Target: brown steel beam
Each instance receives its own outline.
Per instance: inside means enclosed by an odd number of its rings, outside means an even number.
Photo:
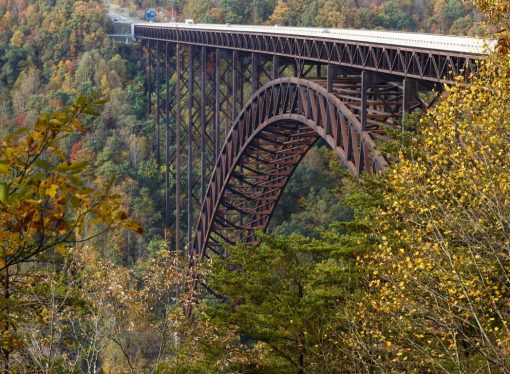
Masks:
[[[338,40],[328,38],[282,35],[269,35],[260,33],[224,31],[220,30],[189,29],[169,28],[158,25],[134,25],[135,38],[169,41],[200,46],[205,46],[233,51],[274,55],[299,60],[299,64],[305,61],[336,65],[412,78],[437,82],[451,82],[455,75],[462,73],[467,76],[478,68],[476,62],[485,58],[483,55],[423,48],[419,48],[385,45],[376,43]]]
[[[194,48],[192,45],[188,45],[188,132],[187,167],[187,222],[187,243],[191,243],[192,239],[193,213],[193,168],[193,154],[194,120],[193,116],[194,90],[194,80],[195,76],[194,61]],[[190,256],[191,258],[191,251]]]
[[[181,159],[181,113],[180,109],[181,103],[181,74],[182,52],[182,48],[180,44],[176,44],[176,87],[175,91],[176,95],[176,145],[175,171],[176,183],[175,195],[176,201],[175,224],[175,246],[176,250],[182,250],[181,243],[180,230],[181,200],[181,194],[180,190],[181,186],[181,167],[180,163]]]

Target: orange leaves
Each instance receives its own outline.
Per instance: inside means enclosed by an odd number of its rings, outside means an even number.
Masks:
[[[498,39],[496,47],[497,51],[501,54],[509,54],[510,52],[510,31],[508,30],[502,30],[496,35]]]

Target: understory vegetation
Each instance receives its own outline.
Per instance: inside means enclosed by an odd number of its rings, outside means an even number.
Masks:
[[[475,0],[471,3],[454,0],[372,1],[287,0],[269,1],[144,1],[0,0],[0,373],[506,373],[510,372],[510,36],[510,1]],[[165,166],[156,162],[155,114],[148,115],[140,46],[115,43],[106,36],[112,25],[106,16],[107,6],[120,7],[133,12],[156,7],[159,17],[169,17],[172,5],[178,18],[194,18],[196,22],[268,23],[330,27],[358,27],[465,34],[484,33],[497,29],[498,48],[480,65],[479,74],[446,87],[434,108],[411,119],[415,129],[388,146],[397,161],[381,175],[350,176],[327,146],[319,142],[301,162],[286,188],[267,233],[258,233],[262,244],[228,246],[228,256],[201,260],[196,269],[202,284],[194,289],[186,255],[168,249],[172,233],[165,225]],[[175,181],[171,180],[170,201],[175,201]],[[191,300],[195,303],[190,316],[184,317]]]

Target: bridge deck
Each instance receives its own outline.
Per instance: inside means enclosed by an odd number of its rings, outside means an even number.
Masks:
[[[168,23],[137,23],[132,26],[133,36],[153,46],[161,42],[167,42],[270,56],[282,57],[300,62],[305,61],[363,70],[435,82],[451,82],[455,76],[476,71],[476,61],[484,59],[484,52],[493,47],[494,42],[475,38],[379,31],[258,26]]]
[[[205,24],[165,23],[136,23],[135,26],[143,26],[186,30],[231,32],[247,34],[290,36],[300,36],[304,37],[350,41],[363,43],[382,44],[394,47],[418,48],[426,50],[435,50],[462,53],[484,55],[496,45],[494,40],[485,40],[480,38],[419,33],[414,33],[383,31],[327,28],[293,27],[281,26],[268,26]]]

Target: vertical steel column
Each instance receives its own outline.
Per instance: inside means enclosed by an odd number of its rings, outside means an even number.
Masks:
[[[328,93],[332,93],[333,91],[333,82],[336,77],[336,76],[338,73],[338,69],[336,66],[329,64],[327,66],[327,87]]]
[[[239,68],[238,69],[239,61],[239,55],[238,51],[233,51],[232,58],[232,96],[233,100],[232,125],[235,120],[237,116],[238,112],[237,108],[238,98]]]
[[[410,112],[410,110],[412,99],[416,97],[418,93],[418,83],[416,80],[408,78],[404,78],[403,83],[403,91],[402,114],[402,121],[404,121],[406,113]],[[401,126],[404,126],[403,122]]]
[[[258,89],[259,87],[259,55],[255,53],[252,53],[251,58],[252,69],[251,84],[251,95],[253,96]]]
[[[214,110],[214,160],[216,160],[219,154],[220,148],[220,86],[220,55],[221,51],[218,49],[216,49],[214,55],[215,53],[214,74],[214,98],[215,96]]]
[[[200,203],[202,204],[204,200],[206,191],[205,181],[206,173],[206,136],[207,138],[206,129],[206,65],[207,51],[206,47],[202,47],[201,50],[200,62],[201,76],[200,86],[201,91],[200,95],[200,126],[201,130],[200,157],[201,165],[200,184],[201,196]]]
[[[245,70],[247,70],[247,66],[245,64],[245,60],[244,55],[238,56],[237,54],[238,58],[237,64],[234,58],[233,62],[234,80],[237,75],[238,83],[236,79],[236,84],[239,84],[239,94],[238,98],[240,103],[234,103],[235,106],[237,106],[237,111],[234,110],[234,114],[232,122],[234,122],[243,105],[244,99]],[[239,211],[239,223],[242,228],[244,223],[243,218],[243,214]],[[240,169],[240,173],[242,174],[244,170],[241,162]],[[240,230],[240,238],[242,241],[243,235],[243,230]],[[239,183],[241,189],[243,189],[243,182],[242,179]]]
[[[243,106],[244,102],[244,92],[245,74],[244,74],[248,69],[248,65],[245,60],[244,56],[241,54],[239,61],[238,75],[239,81],[239,94],[238,99],[239,97],[238,108],[238,113],[240,112]],[[250,80],[251,78],[251,73],[250,75]]]
[[[280,57],[275,55],[274,57],[273,55],[272,72],[272,80],[278,79],[279,77],[280,61]]]
[[[170,184],[169,178],[170,172],[169,168],[170,160],[169,150],[170,142],[169,116],[170,106],[170,87],[169,83],[170,75],[169,48],[169,44],[167,41],[165,44],[165,78],[166,96],[165,111],[166,115],[165,122],[165,229],[169,228],[170,222],[170,202],[169,204]]]
[[[191,249],[193,217],[193,198],[192,191],[193,183],[192,176],[193,172],[192,168],[193,146],[193,110],[194,88],[194,66],[193,62],[194,60],[193,55],[194,49],[192,45],[188,45],[188,72],[189,70],[188,79],[188,148],[187,171],[188,175],[187,190],[187,223],[187,241],[190,251]]]
[[[180,226],[181,204],[180,198],[181,176],[181,167],[180,163],[181,159],[181,137],[180,133],[181,121],[181,114],[180,110],[181,100],[181,48],[180,44],[176,44],[176,76],[177,74],[176,83],[176,156],[175,161],[176,173],[176,205],[175,230],[176,230],[175,234],[176,250],[181,250]]]
[[[367,126],[368,114],[368,92],[369,88],[373,85],[374,75],[371,71],[363,70],[361,76],[361,120],[362,130],[365,131]]]
[[[156,154],[157,164],[160,165],[161,161],[160,148],[161,144],[160,137],[160,108],[161,100],[160,96],[161,92],[160,87],[160,68],[161,70],[160,63],[160,43],[158,40],[156,43],[156,103]]]
[[[151,82],[152,78],[151,70],[151,39],[147,40],[147,101],[148,105],[147,112],[149,115],[152,114],[152,86]]]

